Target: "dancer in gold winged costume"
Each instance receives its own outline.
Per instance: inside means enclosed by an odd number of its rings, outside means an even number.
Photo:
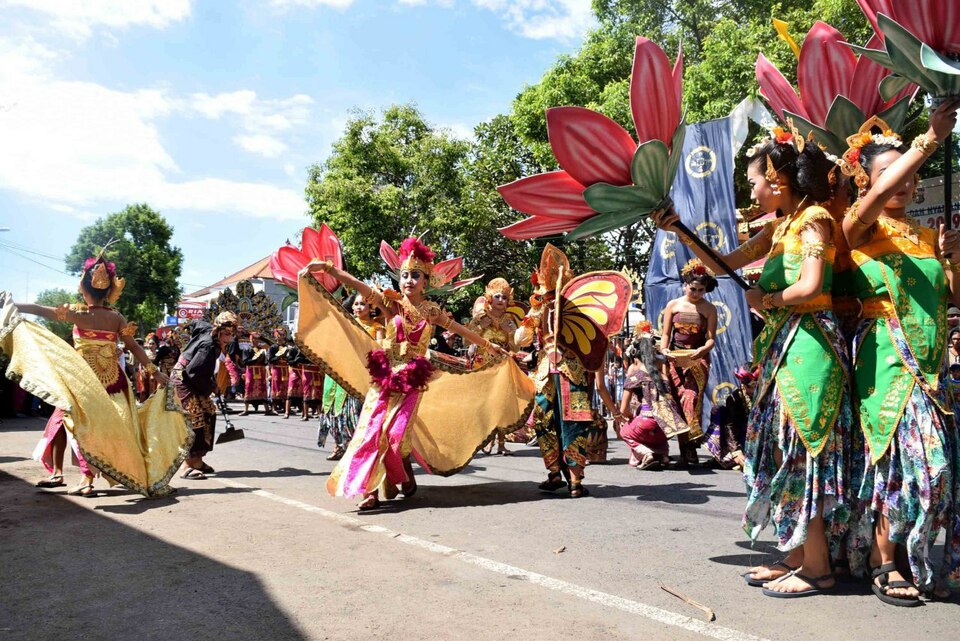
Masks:
[[[398,273],[401,293],[376,289],[337,268],[329,261],[314,261],[299,276],[300,309],[298,338],[305,352],[351,394],[365,397],[357,428],[345,454],[329,478],[327,488],[332,495],[364,497],[359,507],[366,510],[379,506],[378,489],[383,480],[391,493],[399,483],[405,497],[413,494],[417,488],[408,456],[412,455],[429,471],[449,476],[464,467],[482,444],[498,430],[520,424],[526,417],[533,394],[532,386],[507,353],[441,313],[438,305],[426,299],[424,292],[441,290],[460,270],[460,259],[433,264],[434,253],[416,238],[407,238],[398,253],[388,246],[381,248],[381,253]],[[427,351],[434,323],[498,355],[479,370],[459,372],[431,360]],[[321,286],[312,273],[326,273],[357,292],[383,312],[387,335],[379,345]]]
[[[150,497],[165,496],[172,491],[167,483],[186,455],[193,439],[178,408],[169,405],[165,384],[138,409],[134,391],[120,366],[118,340],[132,352],[142,366],[162,385],[168,381],[134,340],[137,327],[109,306],[118,299],[125,281],[116,275],[115,265],[103,259],[102,255],[86,260],[79,287],[85,303],[54,308],[35,305],[15,305],[6,293],[0,293],[0,352],[9,357],[8,376],[55,408],[35,455],[54,476],[39,484],[47,488],[63,485],[60,467],[67,443],[73,449],[84,480],[69,493],[95,497],[93,482],[98,470],[110,480]],[[21,312],[74,323],[74,348],[45,329],[22,318]]]

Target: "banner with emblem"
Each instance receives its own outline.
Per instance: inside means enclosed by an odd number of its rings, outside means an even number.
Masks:
[[[671,195],[682,221],[719,254],[729,253],[737,246],[736,211],[733,187],[733,159],[730,118],[723,118],[687,126],[681,169],[676,176]],[[742,290],[726,276],[719,276],[717,288],[705,297],[717,307],[718,319],[716,345],[711,353],[711,369],[703,405],[703,426],[709,425],[709,414],[713,404],[722,404],[736,385],[733,373],[737,366],[751,359],[752,337],[749,310]],[[663,309],[670,300],[683,295],[680,268],[695,256],[680,242],[674,232],[657,231],[644,286],[647,317],[662,331]]]

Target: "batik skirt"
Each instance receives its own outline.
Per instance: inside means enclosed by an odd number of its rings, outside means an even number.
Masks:
[[[853,417],[848,388],[844,390],[836,423],[826,438],[819,456],[811,456],[801,438],[797,427],[786,411],[778,384],[773,381],[762,398],[756,399],[749,418],[746,435],[744,479],[747,487],[748,499],[742,525],[752,540],[756,540],[762,530],[772,520],[779,550],[787,551],[800,547],[806,541],[809,521],[818,516],[824,517],[832,541],[840,541],[850,519],[851,490],[849,472],[850,433]],[[787,319],[761,363],[761,382],[773,379],[783,359],[787,357],[804,315],[794,314]],[[833,312],[816,312],[816,317],[837,354],[841,356],[843,367],[849,371],[844,345]]]

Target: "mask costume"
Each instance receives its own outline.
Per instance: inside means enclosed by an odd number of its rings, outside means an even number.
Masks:
[[[516,345],[527,346],[537,340],[541,346],[535,382],[537,392],[534,410],[534,425],[542,455],[549,474],[541,489],[552,491],[568,485],[561,477],[567,469],[571,471],[570,489],[573,496],[581,496],[585,492],[579,483],[588,453],[588,437],[596,422],[596,414],[591,401],[596,372],[602,369],[610,335],[621,330],[632,291],[630,279],[620,272],[591,272],[575,278],[565,253],[548,243],[544,249],[536,276],[537,288],[531,300],[531,307],[516,333]]]

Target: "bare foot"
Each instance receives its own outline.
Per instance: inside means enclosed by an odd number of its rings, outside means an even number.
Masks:
[[[781,593],[790,593],[794,594],[819,590],[827,590],[834,587],[836,583],[835,579],[832,574],[813,577],[809,577],[802,574],[798,571],[777,581],[770,582],[763,587],[767,591]]]

